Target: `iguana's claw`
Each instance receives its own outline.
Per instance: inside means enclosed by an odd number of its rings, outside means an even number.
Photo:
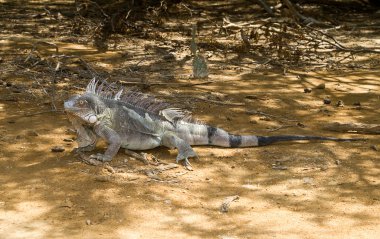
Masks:
[[[190,166],[192,166],[190,162],[187,157],[183,159],[181,159],[180,160],[177,156],[176,163],[178,163],[182,160],[184,161],[184,165],[185,167]]]
[[[74,153],[87,152],[94,150],[95,146],[96,145],[87,145],[89,146],[75,148],[73,151]]]
[[[178,163],[182,160],[184,160],[184,166],[191,166],[190,162],[189,162],[188,158],[193,157],[197,159],[199,159],[198,155],[194,152],[192,148],[189,148],[185,151],[180,152],[182,151],[180,151],[176,158],[176,162]]]
[[[108,162],[112,160],[112,158],[106,156],[106,155],[98,153],[99,154],[92,155],[88,158],[93,159],[103,162]]]

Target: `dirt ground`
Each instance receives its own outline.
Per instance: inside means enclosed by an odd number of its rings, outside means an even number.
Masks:
[[[0,238],[235,238],[378,238],[380,234],[380,140],[378,135],[345,134],[323,130],[325,124],[336,122],[379,124],[380,84],[380,54],[359,54],[351,59],[350,67],[320,68],[299,67],[286,70],[252,62],[248,57],[213,53],[208,59],[210,71],[210,79],[200,80],[191,79],[190,36],[174,31],[196,20],[196,16],[185,15],[186,19],[169,17],[164,24],[166,33],[150,31],[147,37],[114,36],[109,43],[112,47],[103,52],[98,51],[86,37],[70,33],[70,16],[64,14],[74,7],[70,1],[0,1],[0,28],[0,207]],[[62,110],[63,101],[71,95],[82,90],[92,77],[89,73],[88,64],[100,74],[108,74],[109,80],[133,87],[138,86],[141,79],[151,84],[142,91],[181,105],[186,109],[191,110],[196,118],[234,133],[264,135],[296,134],[341,137],[366,137],[368,141],[346,142],[306,142],[280,143],[258,148],[228,149],[213,147],[194,147],[201,160],[192,160],[193,171],[188,171],[181,165],[175,164],[176,150],[161,148],[144,152],[160,161],[160,165],[146,165],[120,152],[111,163],[97,166],[87,165],[72,150],[76,147],[75,136],[65,114],[60,111],[51,113],[53,102],[58,110]],[[380,47],[379,28],[358,27],[361,34],[346,33],[339,39],[347,44]],[[63,62],[59,72],[47,70],[55,68],[55,46],[59,48],[59,54],[77,56]],[[366,13],[350,18],[352,24],[366,16],[370,18],[373,27],[380,24],[380,15]],[[221,212],[220,207],[227,197],[238,196],[229,206],[228,212]],[[97,146],[96,152],[103,152],[106,146],[103,142]],[[65,152],[51,152],[54,146],[61,146]],[[31,54],[33,47],[39,48],[40,56]],[[325,89],[315,89],[320,83],[325,83]],[[323,104],[326,97],[331,99],[331,104]],[[311,93],[304,93],[304,88],[312,88]],[[340,99],[345,106],[335,106]],[[213,18],[205,11],[204,18]],[[148,37],[160,33],[160,38]],[[166,166],[174,168],[162,170]]]

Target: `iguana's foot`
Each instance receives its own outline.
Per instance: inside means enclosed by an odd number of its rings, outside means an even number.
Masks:
[[[95,144],[93,145],[87,145],[89,146],[75,148],[73,151],[74,153],[87,152],[94,150],[96,145]]]
[[[88,158],[93,159],[103,162],[108,162],[112,160],[112,157],[107,156],[103,154],[97,153],[99,154],[92,155]]]
[[[176,163],[180,163],[178,162],[184,160],[184,165],[187,166],[191,166],[190,162],[189,162],[188,158],[193,157],[194,157],[198,158],[197,154],[194,151],[189,144],[172,132],[168,132],[162,136],[162,145],[163,145],[170,148],[176,147],[178,151],[178,154],[176,158]]]
[[[178,163],[183,160],[184,160],[184,166],[191,166],[191,165],[188,159],[189,158],[195,157],[195,158],[199,159],[198,155],[195,152],[190,146],[182,148],[182,147],[178,149],[179,152],[176,158],[176,162]]]

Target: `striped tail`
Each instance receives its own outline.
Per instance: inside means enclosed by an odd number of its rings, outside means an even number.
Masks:
[[[290,141],[307,141],[311,140],[330,141],[353,141],[366,140],[361,138],[355,138],[351,139],[343,138],[326,137],[318,136],[287,135],[271,136],[262,136],[248,135],[244,136],[240,135],[234,135],[229,133],[222,129],[215,127],[204,125],[192,124],[188,124],[181,127],[177,128],[179,136],[186,141],[191,145],[211,145],[216,146],[233,148],[244,147],[251,147],[262,146],[272,144],[277,142]]]

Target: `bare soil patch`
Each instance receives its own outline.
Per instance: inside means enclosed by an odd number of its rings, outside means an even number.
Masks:
[[[330,58],[316,54],[309,60],[301,57],[296,65],[293,57],[278,52],[261,49],[244,51],[244,42],[236,35],[219,35],[217,25],[223,22],[220,12],[230,15],[230,22],[249,21],[255,8],[260,14],[266,14],[258,5],[248,9],[239,1],[195,1],[191,12],[183,6],[178,6],[176,14],[169,15],[158,25],[141,22],[143,33],[115,34],[108,39],[107,51],[98,51],[89,35],[75,34],[71,13],[75,5],[70,1],[62,1],[52,3],[43,1],[1,1],[0,36],[0,238],[314,238],[376,238],[380,233],[380,140],[377,134],[355,134],[351,132],[336,132],[324,130],[325,125],[335,122],[345,122],[367,124],[379,124],[380,80],[379,54],[366,52],[356,53],[333,53]],[[81,91],[94,76],[141,90],[191,110],[196,118],[234,133],[264,135],[292,134],[343,137],[367,137],[367,141],[337,142],[281,143],[260,148],[230,149],[206,147],[195,147],[201,161],[192,161],[194,171],[188,171],[181,165],[173,165],[177,151],[161,148],[145,152],[150,160],[159,159],[160,165],[146,165],[120,152],[111,163],[94,166],[85,164],[72,151],[76,146],[74,133],[62,109],[62,102],[70,95]],[[348,47],[380,47],[379,14],[374,11],[344,12],[334,7],[343,13],[336,19],[343,27],[331,31],[333,35]],[[209,79],[192,79],[191,26],[196,22],[202,22],[197,39],[199,47],[208,60]],[[101,143],[96,150],[102,152],[107,145]],[[331,8],[324,14],[335,14]],[[311,7],[308,14],[314,15]]]

